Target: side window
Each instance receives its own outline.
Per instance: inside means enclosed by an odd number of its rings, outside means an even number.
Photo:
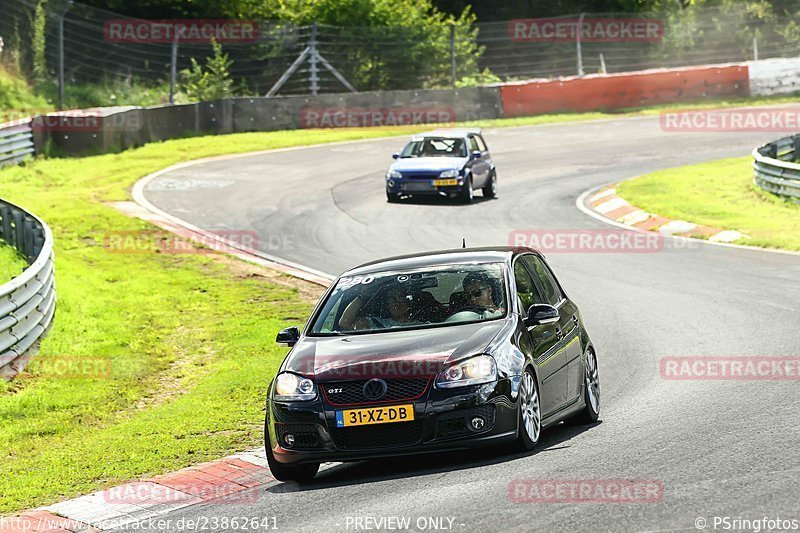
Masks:
[[[484,141],[480,135],[475,135],[474,137],[477,143],[479,149],[484,152],[489,150],[488,149]]]
[[[514,267],[514,273],[516,284],[517,295],[522,303],[522,309],[523,313],[527,312],[530,306],[537,303],[544,303],[538,292],[533,280],[521,260],[517,260]]]
[[[474,136],[469,136],[469,142],[470,152],[477,151],[481,150],[480,149],[478,145]]]
[[[546,302],[555,306],[561,301],[563,297],[559,288],[549,271],[540,258],[533,255],[525,255],[522,259],[532,272],[534,272],[539,280],[543,289]]]

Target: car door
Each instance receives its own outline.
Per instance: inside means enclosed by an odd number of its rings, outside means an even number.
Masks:
[[[543,418],[559,410],[566,402],[566,392],[565,357],[562,345],[557,335],[558,324],[554,323],[528,327],[523,326],[521,334],[520,349],[535,362],[541,386],[540,397]],[[523,317],[527,317],[527,311],[531,305],[538,303],[545,303],[529,269],[525,266],[520,257],[514,262],[514,273],[517,297]]]
[[[491,177],[494,166],[492,160],[491,155],[485,142],[481,135],[477,134],[476,133],[475,138],[478,146],[482,153],[482,159],[486,166],[487,180]]]
[[[470,159],[472,164],[473,188],[481,188],[485,186],[488,176],[487,166],[482,152],[474,135],[468,135],[468,147]],[[480,152],[481,156],[478,158],[473,160],[471,155],[475,152]]]
[[[557,308],[559,312],[559,318],[557,334],[563,346],[566,364],[567,386],[566,398],[567,403],[571,403],[579,397],[583,380],[581,361],[582,352],[578,312],[577,306],[565,296],[552,271],[543,259],[535,255],[531,254],[525,256],[525,263],[534,275],[546,301]]]

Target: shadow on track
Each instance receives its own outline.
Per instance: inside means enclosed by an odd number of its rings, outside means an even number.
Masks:
[[[483,203],[498,199],[498,197],[492,198],[488,198],[478,195],[473,197],[473,202],[469,204],[463,203],[457,199],[430,195],[421,195],[417,196],[405,196],[397,203],[392,205],[401,206],[405,204],[450,207],[456,207],[469,208],[478,206]]]
[[[377,482],[479,467],[489,465],[502,463],[568,448],[570,439],[601,424],[602,419],[593,424],[574,426],[561,423],[543,432],[540,441],[534,451],[521,453],[509,453],[506,448],[499,446],[454,452],[441,452],[363,461],[342,464],[320,472],[312,483],[299,484],[292,482],[279,483],[266,489],[269,493],[285,493],[305,491]]]

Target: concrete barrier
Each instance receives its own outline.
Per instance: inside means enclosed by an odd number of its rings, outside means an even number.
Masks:
[[[39,145],[49,142],[61,152],[81,154],[88,153],[103,153],[142,145],[146,143],[181,137],[191,133],[214,134],[311,128],[407,125],[489,119],[498,118],[503,114],[499,86],[450,90],[389,91],[306,96],[237,98],[192,104],[143,108],[127,108],[86,110],[84,120],[62,119],[55,115],[47,115],[41,122]]]
[[[610,110],[678,102],[709,97],[748,96],[748,66],[738,65],[721,65],[688,68],[651,70],[631,73],[564,78],[555,80],[534,80],[505,84],[501,89],[503,117],[515,117],[558,112],[582,112],[602,110]]]
[[[744,97],[750,95],[787,94],[800,91],[800,58],[767,60],[742,64],[710,65],[694,67],[516,82],[493,86],[452,90],[410,90],[300,96],[236,98],[193,104],[144,108],[104,108],[97,111],[102,120],[67,125],[45,121],[43,131],[33,130],[37,153],[48,141],[64,153],[103,153],[183,136],[190,133],[207,134],[284,130],[317,127],[356,127],[488,120],[501,117],[516,117],[561,112],[581,112],[619,109],[680,102],[711,97]]]
[[[800,92],[800,58],[779,58],[748,62],[749,76],[749,91],[752,96],[765,96],[789,94]]]

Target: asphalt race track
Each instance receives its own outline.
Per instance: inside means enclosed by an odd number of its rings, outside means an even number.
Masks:
[[[375,522],[356,522],[356,518],[409,517],[415,530],[418,518],[440,517],[456,531],[651,531],[694,530],[701,516],[713,531],[713,517],[800,519],[800,453],[800,417],[797,380],[744,381],[666,380],[659,375],[659,360],[666,355],[800,355],[800,256],[698,244],[671,246],[655,253],[547,253],[568,294],[579,304],[598,351],[602,392],[601,422],[589,428],[559,426],[545,432],[535,453],[503,456],[492,452],[439,455],[338,465],[323,471],[309,486],[277,483],[263,490],[256,504],[207,504],[178,511],[167,517],[233,516],[274,516],[280,531],[352,531]],[[720,158],[748,155],[756,145],[781,135],[774,133],[665,133],[656,116],[571,124],[494,129],[484,132],[498,170],[499,198],[466,206],[436,201],[387,204],[382,180],[392,152],[401,149],[405,138],[314,147],[211,162],[170,172],[152,181],[145,191],[146,199],[167,212],[206,230],[257,231],[262,251],[334,275],[357,263],[400,253],[456,247],[507,244],[510,231],[530,229],[613,229],[576,208],[575,199],[587,189],[660,169]],[[654,503],[514,503],[509,497],[509,483],[514,480],[615,479],[656,480],[664,484],[663,499]]]

